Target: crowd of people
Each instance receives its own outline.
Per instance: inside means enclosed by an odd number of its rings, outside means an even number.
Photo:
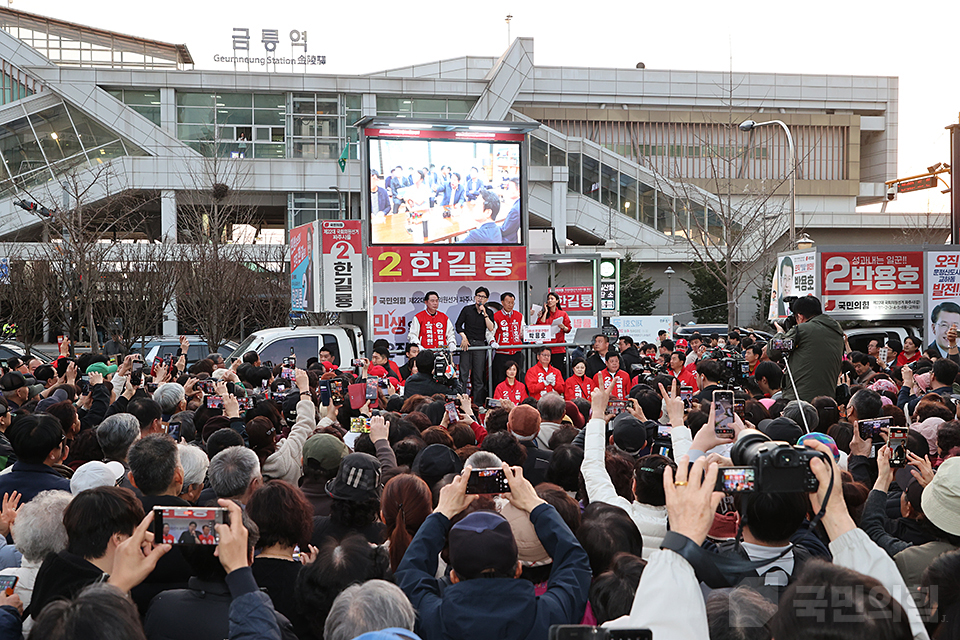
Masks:
[[[266,367],[255,351],[230,364],[217,356],[139,370],[138,356],[71,355],[68,341],[52,364],[12,359],[0,379],[0,496],[0,574],[18,578],[0,600],[0,640],[19,638],[448,639],[490,638],[546,640],[553,625],[601,625],[610,629],[650,629],[654,638],[955,638],[960,630],[960,430],[954,393],[958,371],[955,329],[946,333],[947,355],[929,351],[900,365],[901,344],[877,344],[877,354],[848,352],[842,330],[811,296],[794,302],[790,324],[768,342],[747,332],[645,343],[609,342],[601,334],[565,378],[548,344],[528,372],[507,352],[492,407],[461,391],[458,377],[436,371],[437,352],[448,343],[447,317],[431,330],[436,345],[413,340],[401,367],[381,343],[354,370],[325,352],[297,355],[299,363]],[[744,455],[746,444],[769,441],[788,454],[774,466],[800,461],[809,484],[764,491],[764,471]],[[730,434],[720,428],[716,393],[730,390],[737,401]],[[904,427],[907,465],[898,467],[890,435]],[[479,299],[470,326],[499,329]],[[731,492],[716,491],[718,477],[736,461]],[[203,526],[213,507],[225,510],[212,532]],[[178,536],[169,530],[173,515],[189,526]],[[333,391],[376,387],[374,396]],[[863,430],[879,418],[890,418],[877,432]],[[422,321],[437,323],[436,309]]]

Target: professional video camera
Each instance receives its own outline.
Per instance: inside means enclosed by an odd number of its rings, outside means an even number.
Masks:
[[[767,435],[752,429],[745,429],[740,435],[730,452],[734,467],[720,467],[715,490],[731,493],[752,492],[772,493],[813,492],[818,489],[819,484],[809,465],[812,458],[819,457],[829,464],[824,454],[812,449],[771,440]]]
[[[746,380],[750,375],[749,364],[739,352],[716,347],[712,351],[708,352],[707,357],[714,359],[720,364],[721,372],[720,386],[726,389],[733,389],[742,388]]]
[[[435,361],[433,375],[435,382],[442,385],[452,387],[456,386],[458,381],[458,375],[452,359],[450,351],[446,349],[434,349],[435,357]]]
[[[655,359],[648,356],[641,356],[640,362],[632,365],[632,369],[628,374],[638,376],[638,383],[652,385],[655,379],[659,375],[672,375],[668,365],[661,364]]]

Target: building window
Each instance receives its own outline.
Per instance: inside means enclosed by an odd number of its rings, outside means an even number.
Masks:
[[[133,110],[139,113],[159,127],[161,124],[160,89],[153,90],[131,89],[107,89],[108,92]]]
[[[294,193],[290,195],[289,206],[292,216],[292,228],[318,220],[334,220],[341,219],[340,196],[335,192],[316,192]]]
[[[177,92],[177,134],[179,139],[206,156],[249,158],[286,158],[286,93],[263,94],[233,93],[214,94]]]
[[[477,100],[466,99],[421,98],[388,96],[377,96],[377,115],[382,116],[388,116],[431,119],[465,119]]]
[[[340,157],[345,145],[349,145],[348,158],[358,159],[358,132],[352,125],[361,118],[361,96],[353,94],[293,94],[290,127],[291,157],[334,160]]]

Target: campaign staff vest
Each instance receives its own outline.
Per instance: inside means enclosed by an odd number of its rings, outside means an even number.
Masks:
[[[522,344],[521,326],[522,320],[521,314],[515,310],[508,316],[503,310],[498,310],[494,315],[494,321],[496,325],[495,341],[501,346],[516,345]],[[518,353],[520,349],[498,349],[496,352],[510,355]]]
[[[630,380],[628,376],[622,371],[617,371],[616,375],[611,375],[607,368],[597,373],[596,380],[598,385],[602,386],[603,390],[612,386],[610,397],[616,399],[625,399],[629,390]]]
[[[446,346],[446,332],[449,321],[448,317],[442,312],[438,312],[434,315],[430,315],[425,309],[415,315],[420,325],[419,339],[421,348],[432,349],[442,348]]]

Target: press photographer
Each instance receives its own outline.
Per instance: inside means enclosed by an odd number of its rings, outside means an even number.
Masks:
[[[823,313],[820,300],[812,296],[804,296],[791,303],[791,309],[797,325],[786,331],[780,325],[775,323],[778,332],[767,347],[768,356],[775,362],[785,358],[787,365],[786,379],[783,384],[783,397],[789,400],[800,399],[810,402],[817,396],[834,396],[844,348],[843,331],[837,321]]]

